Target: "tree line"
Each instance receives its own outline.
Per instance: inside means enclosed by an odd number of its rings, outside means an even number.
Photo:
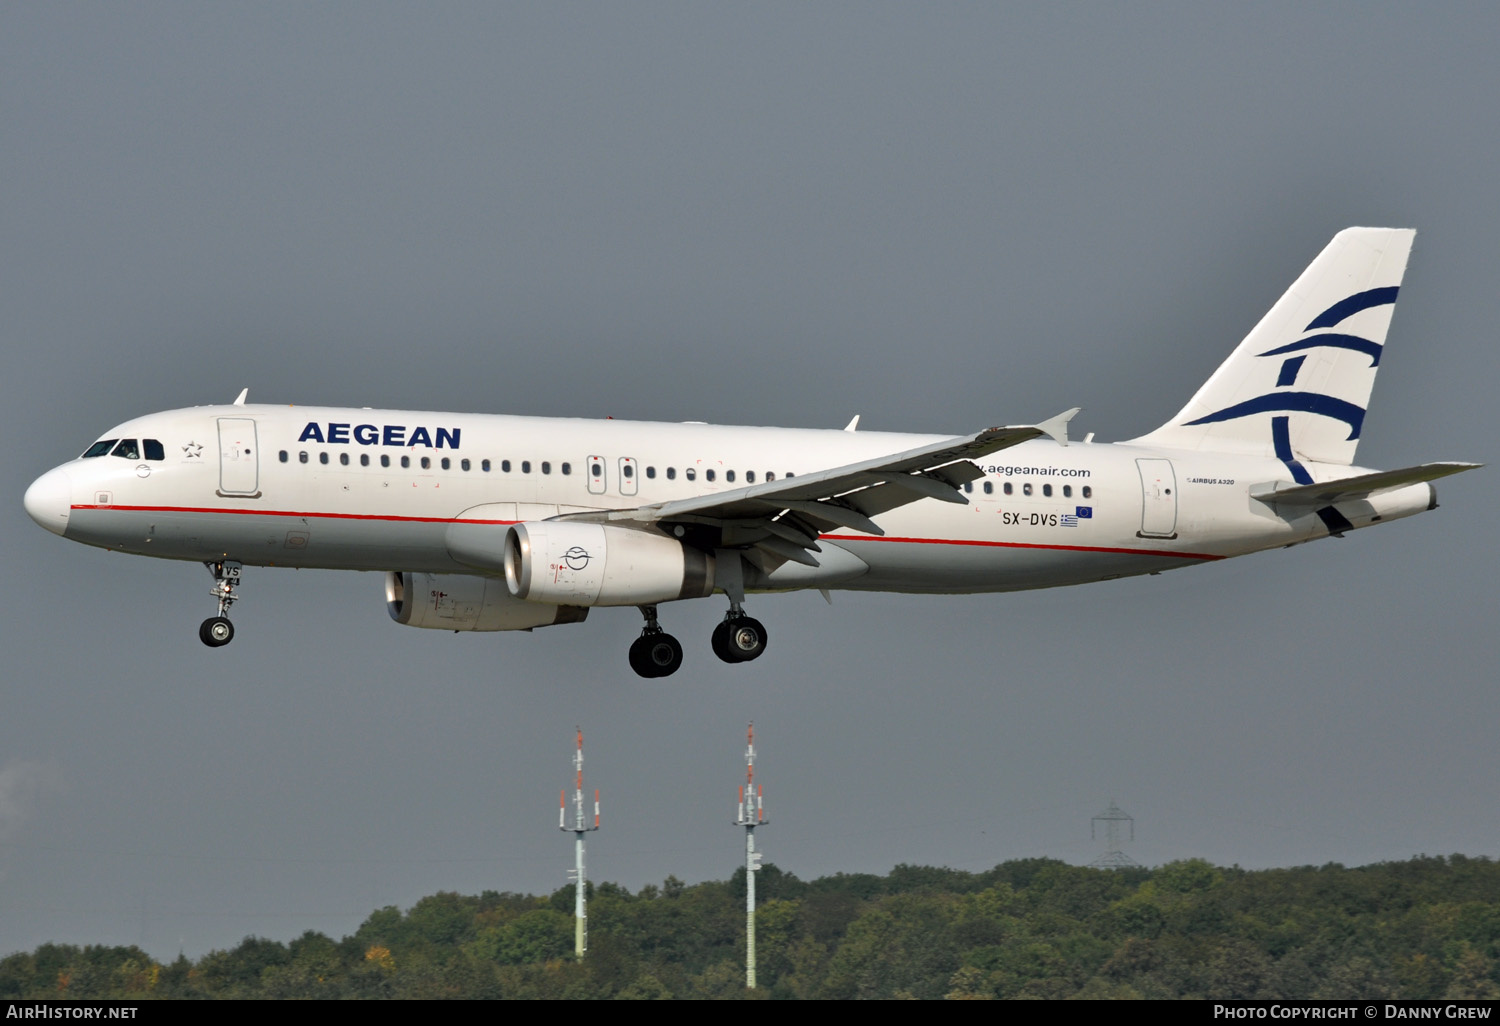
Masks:
[[[767,863],[757,881],[758,990],[744,989],[744,869],[728,880],[687,885],[673,877],[633,892],[612,883],[589,884],[589,952],[581,964],[573,958],[573,886],[542,896],[490,891],[474,896],[439,892],[406,909],[383,907],[342,940],[311,931],[287,943],[250,936],[232,949],[162,963],[135,946],[48,944],[0,959],[0,999],[529,998],[1011,999],[1016,998],[1500,998],[1500,863],[1456,854],[1353,868],[1336,865],[1253,871],[1187,859],[1152,869],[1093,869],[1046,859],[1011,860],[981,873],[900,864],[887,875],[841,873],[805,882]]]

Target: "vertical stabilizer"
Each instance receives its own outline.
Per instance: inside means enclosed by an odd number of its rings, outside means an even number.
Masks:
[[[1133,441],[1162,447],[1240,452],[1295,461],[1352,464],[1412,241],[1414,230],[1355,227],[1340,231],[1188,403],[1169,423]]]

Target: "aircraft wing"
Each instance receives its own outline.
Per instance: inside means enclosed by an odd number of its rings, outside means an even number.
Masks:
[[[763,568],[789,560],[816,567],[817,536],[840,527],[880,536],[885,532],[872,519],[883,512],[926,498],[966,505],[961,486],[984,475],[970,460],[1046,435],[1065,445],[1067,424],[1078,411],[1074,408],[1040,424],[989,428],[971,435],[941,440],[918,448],[842,466],[727,491],[622,510],[574,515],[568,519],[627,521],[702,529],[716,529],[713,547],[746,548],[746,556]]]
[[[1397,470],[1376,472],[1326,482],[1301,485],[1292,485],[1277,489],[1253,490],[1251,495],[1260,501],[1280,504],[1322,507],[1340,502],[1365,498],[1373,493],[1434,480],[1476,468],[1482,464],[1455,462],[1437,462]]]

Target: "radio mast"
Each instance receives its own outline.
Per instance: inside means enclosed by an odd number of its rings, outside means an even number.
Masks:
[[[560,792],[559,829],[566,831],[571,829],[575,836],[575,867],[569,874],[575,882],[575,954],[578,959],[583,959],[587,947],[586,904],[585,833],[599,830],[599,793],[597,788],[594,793],[594,806],[592,826],[588,822],[585,811],[583,783],[583,740],[580,726],[577,731],[574,761],[576,773],[574,801],[575,807],[575,825],[570,828],[566,823],[566,791]]]
[[[1093,868],[1137,868],[1139,864],[1123,852],[1120,836],[1121,824],[1128,824],[1129,840],[1134,841],[1133,818],[1118,807],[1112,799],[1108,808],[1091,819],[1091,839],[1095,838],[1097,825],[1103,822],[1106,841],[1106,852],[1089,865]]]
[[[735,825],[744,827],[746,835],[746,884],[747,890],[746,919],[746,989],[756,989],[755,914],[755,882],[761,856],[755,849],[754,834],[757,825],[767,825],[763,810],[763,788],[754,783],[754,762],[755,756],[753,722],[748,726],[746,756],[747,768],[746,783],[739,788],[739,811]]]

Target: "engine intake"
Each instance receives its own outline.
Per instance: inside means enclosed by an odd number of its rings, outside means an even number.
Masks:
[[[532,521],[511,526],[505,541],[505,579],[511,594],[525,601],[584,606],[640,605],[711,595],[714,584],[714,558],[654,529],[637,529],[574,521]]]

